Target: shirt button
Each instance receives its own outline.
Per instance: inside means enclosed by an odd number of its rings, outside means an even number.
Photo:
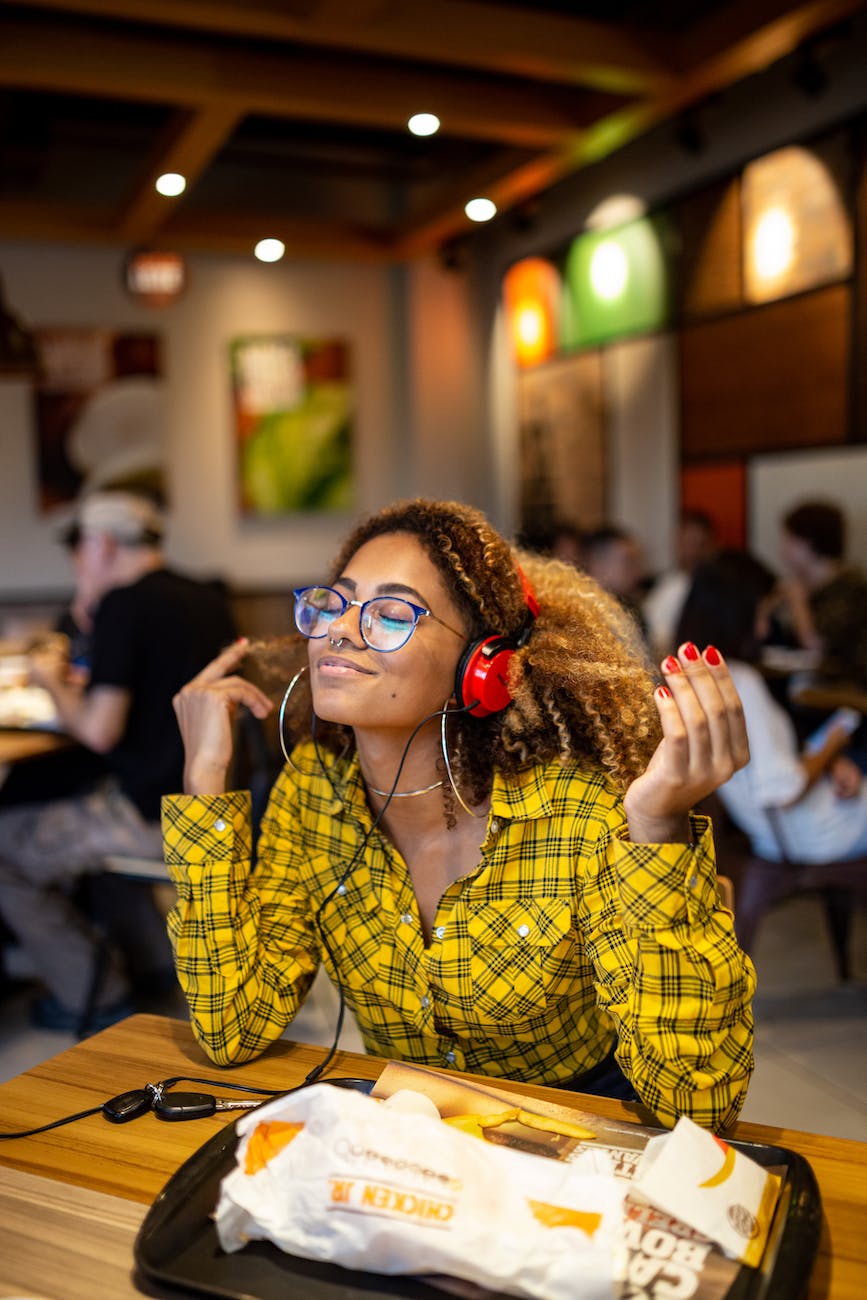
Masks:
[[[445,926],[438,926],[434,931],[436,938],[442,940],[445,935]]]
[[[423,995],[421,999],[421,1006],[423,1010],[427,1010],[430,1005],[430,999],[427,995]]]
[[[445,1054],[445,1061],[450,1064],[454,1064],[456,1060],[456,1056],[454,1052],[450,1051]]]
[[[695,874],[689,878],[688,884],[691,889],[695,889],[698,884],[698,878]]]
[[[517,932],[520,937],[524,938],[528,936],[530,931],[530,927],[526,924],[522,924],[517,927]]]
[[[493,819],[490,825],[490,829],[492,834],[497,834],[500,828],[499,820]]]
[[[400,919],[402,923],[408,925],[412,923],[412,917],[410,913],[405,913],[401,915]]]
[[[336,894],[341,896],[346,894],[347,888],[345,884],[340,884],[336,890]]]
[[[219,833],[222,833],[226,828],[226,822],[221,818],[214,823],[213,829]]]

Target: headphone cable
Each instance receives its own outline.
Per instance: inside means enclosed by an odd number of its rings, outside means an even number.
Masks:
[[[308,1073],[301,1086],[306,1086],[315,1082],[322,1076],[336,1054],[344,1020],[346,1003],[344,990],[336,960],[320,921],[323,910],[334,898],[355,868],[373,833],[379,825],[393,797],[412,743],[423,726],[444,714],[448,709],[438,709],[425,717],[415,726],[405,744],[402,756],[390,789],[381,808],[365,832],[361,841],[334,887],[319,905],[314,916],[314,924],[318,930],[321,942],[331,963],[338,994],[338,1011],[335,1035],[324,1059]],[[325,777],[337,797],[340,798],[321,756],[315,732],[315,712],[313,716],[312,738],[316,756]],[[469,712],[476,704],[460,706],[451,712]]]

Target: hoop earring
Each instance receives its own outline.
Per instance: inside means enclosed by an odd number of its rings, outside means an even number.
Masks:
[[[296,773],[301,774],[300,770],[293,761],[290,754],[287,750],[284,735],[284,719],[287,703],[294,689],[302,675],[309,670],[307,665],[303,665],[292,678],[283,696],[278,715],[278,735],[282,753],[286,762]]]
[[[446,719],[449,711],[447,700],[441,713],[441,749],[450,786],[457,801],[467,814],[474,818],[479,819],[487,815],[483,813],[475,813],[464,800],[455,782],[448,752],[446,729]]]

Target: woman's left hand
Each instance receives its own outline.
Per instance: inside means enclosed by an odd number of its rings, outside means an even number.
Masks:
[[[688,813],[693,806],[749,762],[749,749],[742,705],[727,667],[716,649],[709,645],[702,654],[693,643],[687,643],[661,664],[666,684],[657,688],[655,696],[664,735],[644,773],[630,785],[623,799],[631,841],[640,843],[687,842],[689,838]]]

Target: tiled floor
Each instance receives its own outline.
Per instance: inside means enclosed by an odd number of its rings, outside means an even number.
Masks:
[[[760,984],[756,1002],[756,1068],[742,1117],[753,1121],[867,1141],[867,912],[855,917],[853,945],[854,980],[844,987],[835,981],[824,921],[818,902],[804,898],[783,905],[765,920],[754,955]],[[23,992],[0,1003],[0,1080],[8,1078],[73,1044],[70,1036],[31,1028],[26,1015],[30,994]],[[337,1014],[337,996],[330,985],[321,975],[309,1000],[287,1034],[297,1040],[330,1045]],[[357,1029],[351,1021],[343,1029],[341,1047],[362,1051]],[[164,1014],[184,1015],[181,998],[159,1007]]]

